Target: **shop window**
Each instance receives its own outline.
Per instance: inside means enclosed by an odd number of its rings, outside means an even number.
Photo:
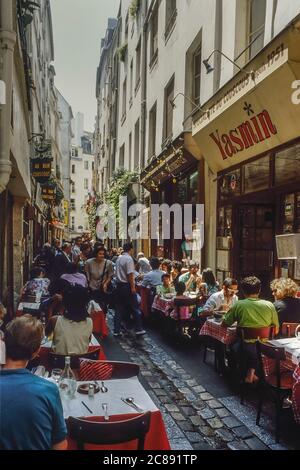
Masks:
[[[299,181],[300,177],[300,143],[292,147],[279,152],[275,156],[275,185],[282,185],[292,183]]]
[[[283,229],[283,233],[293,233],[294,229],[295,207],[295,196],[294,194],[290,194],[286,196],[285,196],[284,200],[283,213],[283,222],[284,220]]]
[[[177,202],[180,204],[185,204],[187,203],[188,189],[188,184],[187,179],[182,179],[184,180],[179,181],[177,188]]]
[[[221,238],[230,238],[232,235],[232,207],[220,207],[218,213],[218,214],[217,236]],[[229,245],[228,244],[227,245],[225,240],[219,240],[218,243],[219,243],[218,248],[221,249],[229,249]]]
[[[221,200],[225,200],[232,197],[237,196],[239,196],[241,192],[241,174],[240,169],[238,169],[223,176],[220,180],[220,196]]]
[[[261,158],[252,162],[248,163],[244,166],[244,192],[249,193],[266,189],[268,189],[269,185],[270,177],[270,156],[265,157]]]

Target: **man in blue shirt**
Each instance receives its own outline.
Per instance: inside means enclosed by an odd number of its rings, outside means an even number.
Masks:
[[[159,269],[160,265],[160,262],[158,258],[152,258],[150,261],[150,266],[151,264],[152,271],[147,274],[143,277],[142,286],[145,287],[151,288],[155,288],[158,286],[162,285],[162,276],[166,274],[165,272]]]
[[[7,325],[5,332],[4,339],[6,350],[6,362],[4,367],[0,372],[0,450],[67,450],[67,430],[63,415],[63,411],[58,389],[56,385],[40,377],[33,375],[26,367],[29,361],[38,355],[44,333],[42,323],[28,314],[15,319]]]

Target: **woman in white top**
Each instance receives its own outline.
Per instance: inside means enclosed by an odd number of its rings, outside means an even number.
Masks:
[[[87,353],[93,330],[93,323],[87,312],[87,307],[89,300],[88,290],[78,285],[69,287],[63,295],[63,302],[65,309],[63,316],[55,316],[51,318],[46,328],[46,336],[53,334],[52,349],[56,354],[67,355],[78,355]]]

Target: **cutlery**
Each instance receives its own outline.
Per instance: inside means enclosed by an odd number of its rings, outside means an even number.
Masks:
[[[108,389],[105,385],[103,381],[101,383],[101,392],[103,393],[107,393],[108,391]]]
[[[122,398],[122,401],[128,405],[129,406],[133,407],[136,411],[140,412],[144,412],[144,411],[140,406],[135,403],[133,398],[131,397],[127,398]]]
[[[87,405],[82,401],[83,402],[81,402],[84,407],[92,414],[93,414],[93,413]]]
[[[105,415],[104,417],[105,421],[109,421],[108,409],[108,405],[107,403],[103,403],[102,406],[103,411],[104,409]]]

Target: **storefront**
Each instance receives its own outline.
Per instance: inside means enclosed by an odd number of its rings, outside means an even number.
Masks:
[[[269,283],[274,277],[288,275],[298,280],[300,276],[297,261],[288,261],[278,260],[276,245],[276,236],[285,233],[300,233],[300,104],[296,104],[292,97],[295,80],[300,79],[300,63],[299,30],[294,27],[289,27],[266,48],[246,67],[252,74],[241,72],[222,88],[214,98],[204,106],[206,111],[194,124],[193,135],[214,175],[211,182],[217,185],[216,230],[216,265],[217,277],[221,281],[228,276],[233,276],[239,279],[247,275],[256,274],[263,282],[263,295],[270,297]]]
[[[148,168],[145,169],[141,176],[141,184],[151,193],[151,204],[167,204],[170,208],[174,204],[178,204],[182,207],[187,204],[193,205],[193,228],[196,233],[196,204],[204,203],[203,184],[203,161],[199,161],[199,150],[190,133],[183,133],[177,140],[176,138],[170,148],[157,157]],[[185,237],[177,238],[174,233],[174,215],[171,211],[170,216],[170,220],[163,220],[163,215],[161,212],[156,237],[151,237],[151,254],[155,256],[177,260],[182,259],[183,255],[181,247]],[[163,225],[166,221],[170,226],[170,237],[163,239]],[[201,262],[201,253],[196,253],[197,261]],[[149,218],[149,230],[151,226],[151,212]],[[182,217],[182,224],[185,222]],[[184,233],[183,227],[181,232]]]

